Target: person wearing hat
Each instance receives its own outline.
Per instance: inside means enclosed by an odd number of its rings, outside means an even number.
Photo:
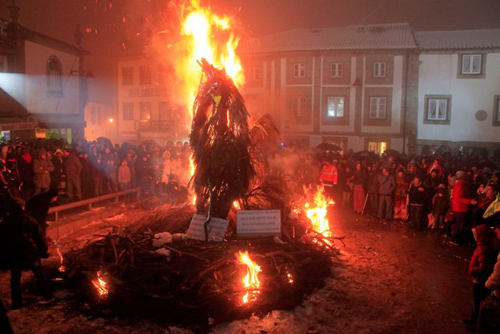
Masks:
[[[35,188],[34,195],[37,195],[43,192],[48,191],[51,183],[51,177],[50,173],[54,171],[54,166],[51,160],[47,156],[47,152],[42,148],[38,153],[37,158],[33,161],[34,180],[34,184]]]

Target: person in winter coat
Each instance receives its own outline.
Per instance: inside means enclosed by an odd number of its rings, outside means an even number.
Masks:
[[[355,169],[353,181],[354,186],[353,190],[354,196],[354,211],[361,214],[364,210],[365,196],[365,190],[368,184],[368,175],[365,169],[362,167],[361,162],[357,161],[355,165]]]
[[[34,173],[33,175],[32,157],[28,148],[22,148],[22,152],[20,156],[19,156],[17,160],[17,164],[19,169],[20,180],[22,185],[23,194],[23,198],[26,202],[32,195],[34,191],[33,181]]]
[[[393,193],[396,186],[395,180],[393,176],[389,172],[388,167],[382,167],[382,174],[378,174],[378,181],[379,187],[378,191],[379,197],[379,202],[378,213],[377,218],[385,220],[392,220],[393,208],[394,203],[393,200]]]
[[[170,152],[166,150],[166,151],[163,152],[163,158],[164,162],[163,166],[162,175],[161,181],[163,185],[167,185],[169,182],[171,171],[171,162],[170,158],[171,156]]]
[[[434,221],[432,228],[433,232],[437,229],[444,230],[445,224],[445,216],[448,211],[449,207],[449,195],[443,182],[439,187],[437,192],[432,201],[432,213]]]
[[[66,170],[65,163],[63,157],[64,153],[61,149],[57,149],[54,154],[52,161],[54,166],[54,170],[51,174],[51,188],[58,189],[62,188],[61,185],[64,181],[64,188],[66,188]]]
[[[93,179],[93,186],[94,191],[93,192],[94,196],[99,196],[103,194],[104,175],[103,174],[102,154],[98,150],[96,146],[92,146],[91,151],[89,155],[90,166]]]
[[[407,200],[407,192],[409,185],[404,174],[404,170],[399,168],[395,179],[396,183],[395,196],[394,215],[394,219],[406,220],[408,219]]]
[[[487,224],[482,224],[475,227],[476,241],[477,245],[469,266],[469,276],[471,277],[473,284],[473,297],[474,305],[470,325],[476,326],[475,324],[479,315],[480,303],[489,295],[489,291],[486,287],[485,284],[492,272],[496,261],[497,253],[493,246],[492,242],[493,232]]]
[[[325,193],[331,198],[335,197],[337,182],[338,184],[338,174],[337,167],[333,165],[331,161],[327,159],[325,159],[323,168],[322,168],[320,176],[320,180],[324,187]]]
[[[37,220],[27,213],[19,206],[15,206],[10,209],[10,214],[0,224],[0,263],[1,269],[9,269],[11,272],[11,285],[12,309],[18,309],[22,307],[21,284],[21,276],[23,270],[31,270],[35,276],[39,287],[45,300],[48,301],[52,299],[52,294],[42,270],[42,265],[41,258],[48,258],[47,247],[43,234],[42,227],[38,224]]]
[[[422,182],[419,176],[415,176],[413,181],[410,185],[408,191],[409,203],[411,207],[411,214],[410,221],[411,219],[410,227],[415,228],[419,230],[425,230],[427,226],[424,211],[424,206],[426,202],[427,198],[427,194]]]
[[[115,153],[111,151],[110,147],[106,147],[102,159],[103,168],[106,181],[106,188],[109,193],[118,191],[117,177],[118,163],[117,157]]]
[[[379,173],[377,168],[376,165],[371,165],[367,168],[369,168],[369,177],[368,190],[370,207],[370,211],[373,216],[376,216],[378,212],[378,190],[379,186],[378,181],[378,177]]]
[[[82,200],[81,181],[81,174],[83,167],[79,159],[74,152],[68,149],[64,149],[65,160],[65,164],[67,176],[67,194],[71,202],[76,194],[76,200]]]
[[[467,192],[467,187],[464,181],[464,177],[465,175],[464,171],[456,171],[456,181],[452,191],[451,198],[451,207],[453,214],[454,220],[454,224],[452,228],[452,240],[457,243],[461,243],[464,241],[465,237],[466,228],[469,223],[469,211],[471,205],[476,205],[477,201],[468,197]]]
[[[118,182],[120,190],[125,190],[130,188],[131,180],[131,172],[126,159],[124,159],[121,164],[121,165],[118,169]]]
[[[135,168],[136,172],[137,180],[137,185],[142,188],[142,192],[143,194],[147,194],[149,192],[150,188],[151,177],[150,176],[150,167],[148,162],[148,158],[149,158],[147,154],[144,154],[144,155],[136,160]]]
[[[38,153],[38,157],[34,160],[33,164],[34,178],[34,184],[35,188],[34,195],[38,195],[42,192],[48,191],[51,183],[51,179],[50,172],[54,171],[54,166],[50,159],[47,156],[47,152],[42,149]]]

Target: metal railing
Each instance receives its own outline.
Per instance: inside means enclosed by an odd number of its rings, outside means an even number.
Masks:
[[[96,197],[83,200],[54,207],[50,208],[48,214],[55,214],[55,221],[57,222],[59,219],[59,212],[68,210],[84,206],[87,206],[90,211],[92,208],[92,204],[103,201],[111,199],[115,199],[116,202],[118,202],[120,196],[137,193],[138,198],[140,194],[141,188],[134,188],[130,189]]]

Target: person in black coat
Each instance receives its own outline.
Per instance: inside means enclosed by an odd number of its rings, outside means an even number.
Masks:
[[[427,226],[427,221],[424,213],[424,206],[427,201],[427,192],[421,180],[420,176],[415,176],[413,181],[410,185],[408,190],[409,198],[409,203],[411,207],[411,221],[410,226],[419,230],[425,230]]]
[[[48,258],[48,248],[44,236],[43,227],[39,224],[37,220],[23,210],[21,204],[10,206],[9,214],[0,224],[0,269],[5,270],[10,270],[11,274],[11,285],[12,309],[18,309],[22,307],[21,283],[22,270],[31,270],[35,276],[39,287],[45,300],[52,300],[52,294],[48,286],[48,283],[43,273],[41,258]]]

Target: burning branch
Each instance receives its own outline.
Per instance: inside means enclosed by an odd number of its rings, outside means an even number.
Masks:
[[[259,272],[261,272],[261,267],[251,260],[249,256],[248,251],[242,252],[240,251],[237,256],[237,257],[241,264],[247,265],[247,273],[243,280],[244,287],[247,292],[245,294],[242,298],[243,305],[250,301],[254,301],[259,293],[260,283],[258,276]]]

